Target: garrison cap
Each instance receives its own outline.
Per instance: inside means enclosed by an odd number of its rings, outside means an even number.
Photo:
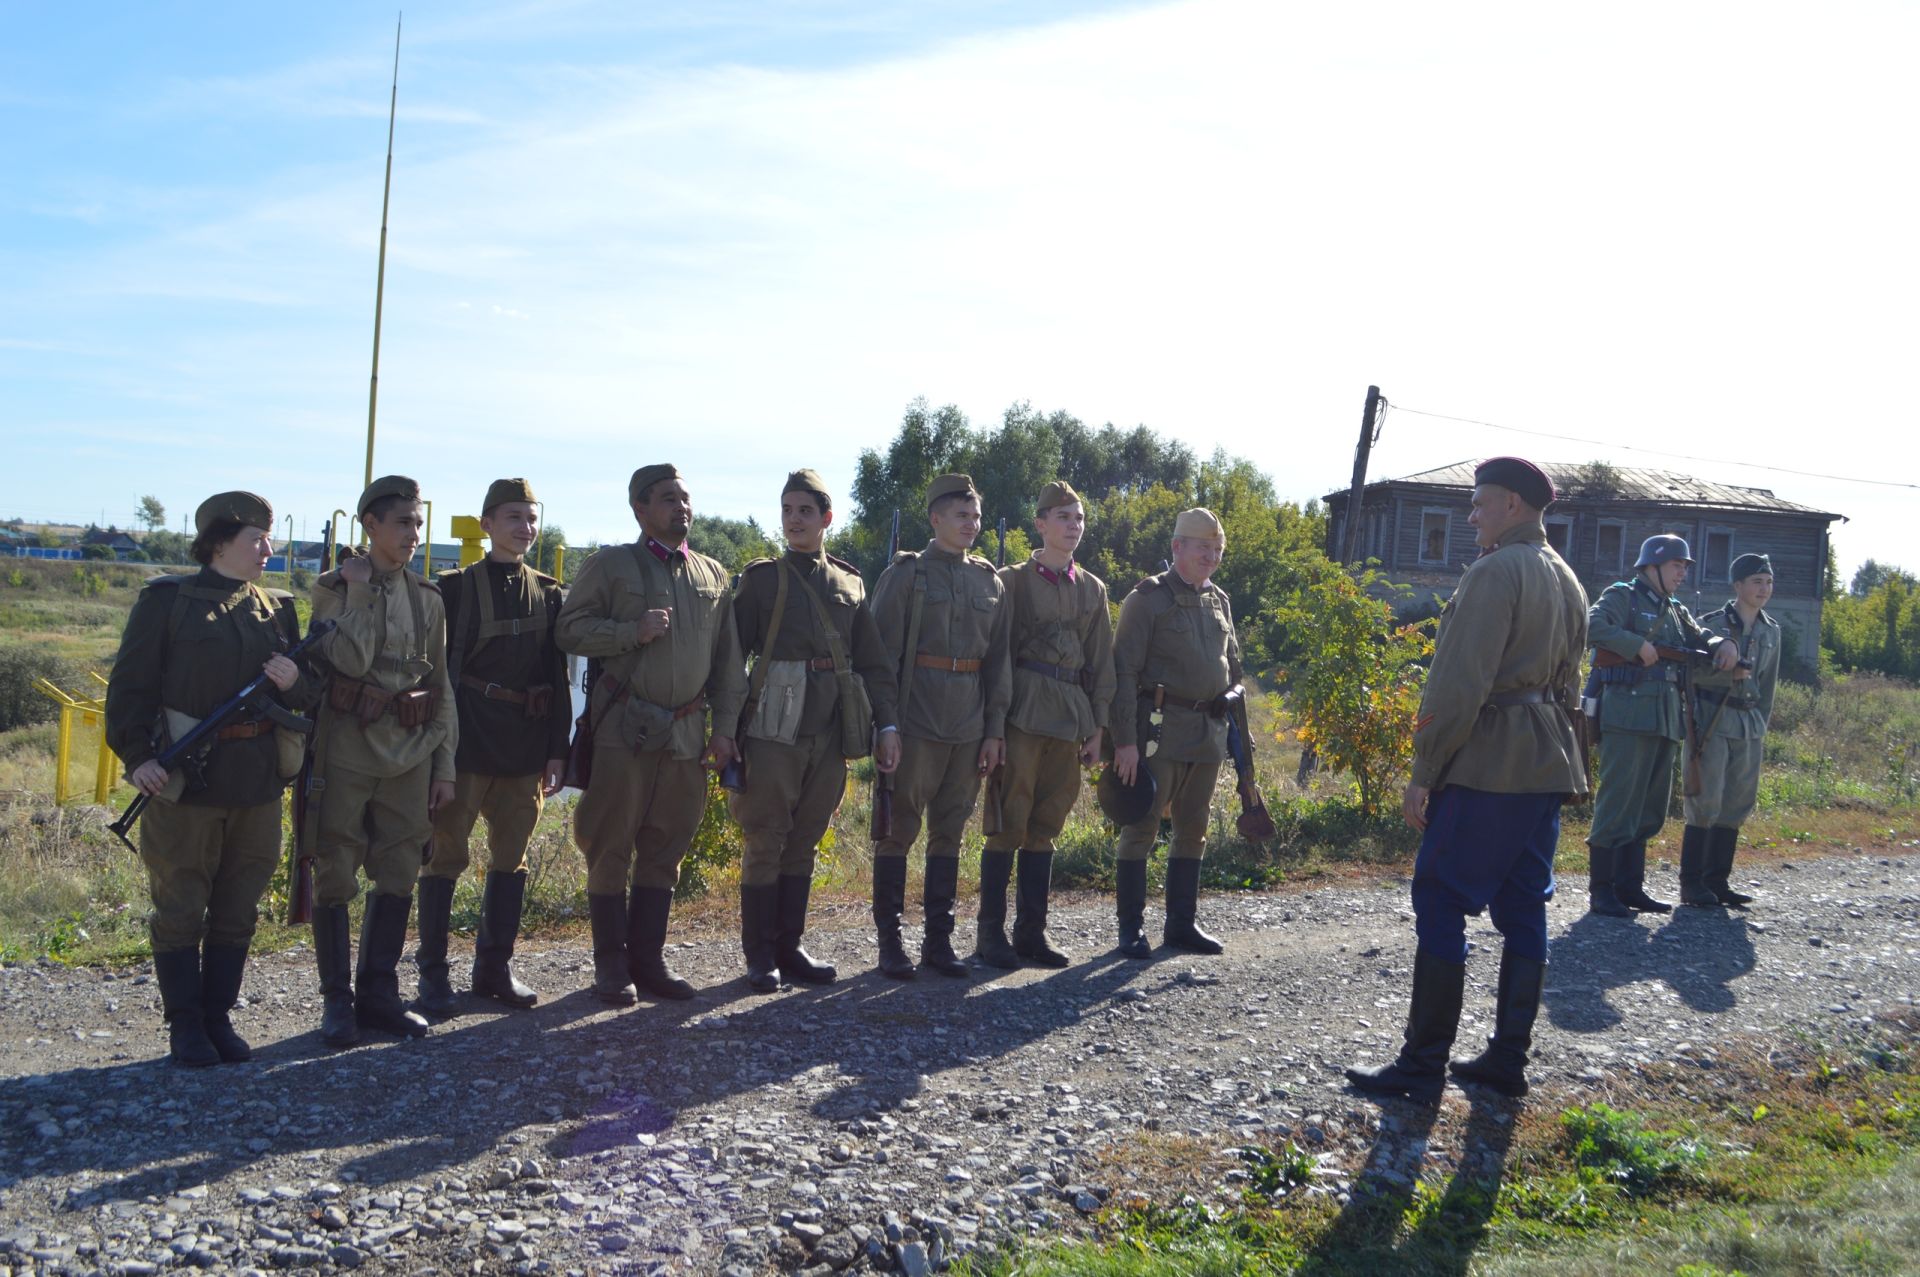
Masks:
[[[981,497],[970,476],[965,474],[944,474],[935,478],[929,486],[926,497],[926,505],[929,511],[937,500],[950,495],[969,495],[977,500]]]
[[[1694,562],[1688,543],[1683,537],[1671,534],[1662,534],[1648,538],[1644,541],[1635,565],[1636,569],[1677,561]]]
[[[1056,507],[1079,502],[1083,499],[1066,480],[1056,480],[1049,483],[1041,490],[1036,506],[1036,514],[1041,515]]]
[[[1535,464],[1519,457],[1503,456],[1489,459],[1480,463],[1474,471],[1474,485],[1495,484],[1514,492],[1535,509],[1544,509],[1557,499],[1557,493],[1549,477]]]
[[[1096,801],[1105,815],[1117,826],[1123,827],[1140,823],[1149,817],[1156,808],[1157,787],[1151,770],[1143,757],[1137,765],[1134,782],[1129,786],[1120,780],[1117,767],[1110,765],[1105,768],[1096,787]]]
[[[273,522],[273,511],[266,499],[254,493],[243,491],[232,491],[214,495],[201,503],[194,515],[196,531],[203,533],[216,523],[225,521],[271,530]]]
[[[356,516],[365,516],[373,503],[390,496],[397,496],[409,502],[417,502],[421,500],[419,483],[411,478],[398,475],[388,475],[373,481],[360,496],[357,506]]]
[[[1179,513],[1172,533],[1175,537],[1224,540],[1224,529],[1218,517],[1208,508],[1196,507]]]
[[[529,482],[522,477],[493,480],[488,489],[482,507],[482,516],[488,514],[497,506],[509,502],[538,503]]]
[[[1735,558],[1730,568],[1730,580],[1737,581],[1758,574],[1774,575],[1768,554],[1746,553]]]
[[[782,496],[795,492],[827,494],[828,490],[824,481],[817,471],[810,468],[803,468],[789,473],[782,491]]]
[[[669,463],[659,463],[641,467],[632,473],[629,483],[629,502],[638,502],[655,483],[670,479],[677,479],[681,477],[677,467]]]

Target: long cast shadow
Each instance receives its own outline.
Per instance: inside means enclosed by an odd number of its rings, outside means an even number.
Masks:
[[[1733,983],[1753,969],[1757,960],[1745,917],[1728,911],[1679,908],[1650,927],[1641,919],[1621,919],[1584,915],[1554,941],[1545,1004],[1551,1024],[1572,1033],[1602,1033],[1621,1025],[1626,1017],[1609,997],[1615,989],[1652,981],[1664,982],[1693,1010],[1711,1013],[1728,1011],[1738,1003]]]

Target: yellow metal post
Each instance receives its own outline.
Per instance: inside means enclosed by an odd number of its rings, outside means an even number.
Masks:
[[[346,511],[335,508],[329,521],[329,532],[326,557],[325,561],[328,567],[337,567],[337,548],[340,543],[339,539],[340,521],[347,518]]]
[[[424,554],[423,576],[431,580],[432,570],[432,503],[429,499],[422,502],[425,509]]]
[[[451,521],[451,534],[460,542],[459,565],[464,568],[480,560],[486,553],[480,546],[486,535],[478,518],[466,515],[455,515]]]
[[[58,721],[55,790],[55,799],[57,806],[66,803],[69,774],[69,761],[72,736],[72,719],[63,695],[52,689],[56,695],[56,699],[62,703]]]
[[[104,696],[89,698],[72,695],[43,677],[35,680],[34,687],[59,707],[56,753],[55,804],[63,804],[70,799],[71,757],[76,717],[85,726],[98,727],[101,733],[95,782],[95,801],[104,803],[110,790],[113,772],[111,751],[107,747],[104,728]],[[92,678],[104,686],[104,681],[95,673]]]
[[[560,545],[555,548],[554,565],[554,575],[557,581],[564,583],[565,579],[565,561],[567,546]]]

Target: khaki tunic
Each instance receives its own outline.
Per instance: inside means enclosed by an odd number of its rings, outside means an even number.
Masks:
[[[1414,735],[1413,783],[1432,790],[1451,784],[1489,792],[1584,794],[1589,786],[1568,709],[1578,703],[1581,658],[1587,637],[1587,599],[1574,573],[1546,541],[1543,526],[1536,522],[1509,532],[1500,545],[1470,565],[1444,609]],[[1489,702],[1505,693],[1550,690],[1556,702],[1495,706]]]
[[[1155,685],[1165,685],[1169,698],[1185,698],[1189,705],[1166,704],[1157,759],[1217,763],[1228,756],[1226,722],[1191,708],[1192,702],[1214,698],[1238,683],[1242,676],[1241,654],[1226,592],[1212,582],[1197,590],[1172,570],[1141,580],[1123,601],[1113,647],[1116,692],[1111,725],[1114,746],[1138,745],[1145,751]]]
[[[957,745],[1003,737],[1011,697],[1010,614],[1001,605],[1006,588],[988,560],[975,555],[954,555],[930,542],[923,552],[902,552],[880,576],[874,590],[873,611],[886,652],[895,661],[904,709],[899,727],[906,737]],[[924,583],[917,651],[930,656],[981,661],[978,672],[966,673],[917,666],[905,647],[918,576]]]
[[[1750,677],[1735,682],[1731,671],[1706,671],[1696,676],[1696,720],[1704,738],[1700,763],[1701,793],[1683,800],[1687,825],[1738,828],[1749,818],[1755,806],[1768,726],[1777,684],[1781,649],[1780,625],[1762,610],[1750,631],[1742,627],[1734,601],[1700,618],[1704,631],[1739,643],[1742,657],[1754,661]]]
[[[1096,575],[1075,564],[1049,582],[1036,558],[999,572],[1011,608],[1012,698],[1007,721],[1029,733],[1084,743],[1096,728],[1107,728],[1115,689],[1112,630],[1107,589]],[[1020,667],[1022,661],[1052,665],[1066,671],[1089,671],[1087,686],[1064,681],[1048,673]]]

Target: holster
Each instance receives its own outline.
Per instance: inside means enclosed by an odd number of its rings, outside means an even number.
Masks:
[[[539,684],[531,686],[526,690],[525,717],[529,719],[545,718],[549,712],[553,701],[554,689],[551,684]]]

